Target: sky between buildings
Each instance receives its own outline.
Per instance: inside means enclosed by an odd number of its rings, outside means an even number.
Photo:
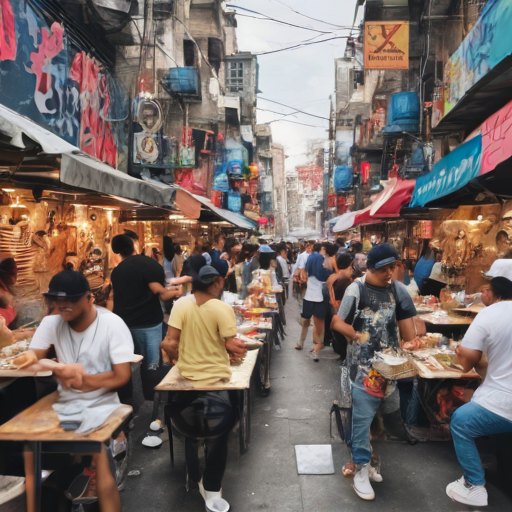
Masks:
[[[295,122],[275,121],[294,110],[265,100],[265,98],[285,104],[324,118],[329,118],[329,96],[334,94],[334,59],[343,56],[346,38],[336,39],[291,50],[258,56],[260,67],[258,108],[278,112],[282,115],[258,109],[258,123],[272,122],[274,141],[284,145],[287,155],[286,170],[294,169],[296,165],[306,163],[306,140],[327,138],[328,121],[300,113],[289,115],[283,119]],[[307,40],[316,41],[349,35],[350,31],[341,27],[349,27],[353,24],[356,0],[228,0],[226,4],[255,11],[281,21],[325,32],[316,32],[269,21],[258,20],[247,16],[262,17],[258,14],[238,9],[238,43],[240,51],[250,51],[254,53],[267,52],[299,44]],[[295,13],[291,9],[325,22],[315,21]],[[312,126],[306,126],[293,123],[303,123]]]

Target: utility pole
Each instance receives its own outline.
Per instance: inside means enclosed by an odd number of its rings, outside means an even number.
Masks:
[[[330,186],[332,180],[334,169],[335,133],[336,135],[335,124],[335,109],[333,105],[333,98],[331,94],[330,98],[330,110],[328,136],[329,138],[328,153],[328,168],[326,173],[324,167],[324,198],[322,222],[322,231],[328,218],[328,201]]]

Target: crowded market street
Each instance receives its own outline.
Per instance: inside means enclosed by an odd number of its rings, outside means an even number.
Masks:
[[[339,380],[340,374],[338,356],[327,346],[320,354],[320,364],[314,364],[306,352],[298,353],[293,347],[300,334],[298,319],[300,312],[297,301],[292,298],[285,307],[288,319],[287,336],[281,350],[272,354],[271,392],[268,397],[255,396],[252,420],[251,445],[248,453],[240,456],[236,436],[231,439],[228,465],[223,484],[223,492],[235,511],[250,512],[334,512],[340,510],[355,512],[373,510],[384,512],[406,511],[415,512],[460,512],[474,508],[456,503],[446,498],[444,491],[446,483],[458,476],[460,469],[451,443],[422,443],[412,446],[406,442],[400,424],[391,424],[400,441],[375,442],[376,451],[384,461],[382,471],[384,482],[375,485],[378,496],[374,503],[363,502],[353,493],[351,479],[341,477],[341,468],[349,460],[350,451],[339,439],[331,440],[329,429],[329,413],[332,403],[340,394]],[[139,444],[145,434],[146,417],[151,414],[151,404],[147,402],[141,414],[140,428],[134,430],[134,447],[129,470],[140,470],[140,476],[129,477],[121,494],[124,512],[168,510],[171,503],[173,512],[202,512],[205,504],[198,491],[186,492],[183,443],[178,441],[175,451],[176,465],[171,470],[167,439],[158,451],[148,451]],[[294,451],[295,444],[332,444],[335,472],[331,475],[298,475]],[[488,488],[492,497],[486,510],[493,512],[503,512],[512,508],[512,495],[505,481],[495,486],[494,481],[500,478],[490,464]],[[312,344],[310,335],[306,343],[309,348]],[[496,460],[489,454],[488,463]]]
[[[512,0],[63,0],[0,0],[0,512],[415,512],[512,512]]]

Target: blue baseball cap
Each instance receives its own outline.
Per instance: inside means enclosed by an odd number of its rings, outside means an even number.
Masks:
[[[274,252],[271,248],[270,246],[266,245],[261,245],[258,250],[258,252],[263,253],[272,253]]]
[[[367,263],[367,267],[371,269],[379,269],[392,264],[396,263],[398,260],[398,255],[395,249],[391,245],[387,244],[379,244],[371,249],[368,254]]]

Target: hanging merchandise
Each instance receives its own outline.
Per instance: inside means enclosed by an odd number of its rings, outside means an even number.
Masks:
[[[213,192],[212,190],[211,200],[213,205],[216,207],[220,208],[222,204],[222,192],[215,190]]]
[[[225,147],[227,167],[227,173],[231,179],[241,179],[243,176],[243,171],[244,163],[244,150],[248,158],[248,152],[241,143],[233,139],[228,139],[225,143]]]
[[[160,154],[158,141],[159,137],[158,134],[151,134],[144,132],[134,133],[134,163],[147,164],[154,164],[158,162]]]
[[[185,189],[189,191],[194,191],[194,187],[193,170],[191,169],[175,169],[174,174],[175,184],[180,186]]]
[[[418,224],[417,236],[421,239],[431,239],[433,236],[433,225],[432,221],[419,221]]]
[[[242,205],[241,196],[239,191],[230,190],[228,193],[228,210],[238,213],[241,211]]]
[[[259,169],[257,164],[254,163],[249,166],[250,171],[250,175],[249,179],[257,179],[259,175]]]
[[[163,122],[163,113],[159,103],[155,100],[141,99],[138,104],[137,117],[137,121],[146,132],[150,133],[154,133],[159,130]]]
[[[361,165],[361,174],[362,184],[365,185],[368,183],[370,176],[371,165],[367,162],[362,162]]]
[[[184,166],[195,166],[195,148],[192,133],[192,129],[187,127],[182,127],[182,142],[180,145],[180,158],[179,165]]]
[[[227,164],[217,164],[214,169],[214,174],[213,187],[215,191],[222,192],[229,192],[229,182],[227,172]]]
[[[179,161],[179,145],[175,137],[162,136],[162,161],[164,165],[169,166],[174,166],[178,165]]]
[[[337,211],[338,215],[345,213],[348,211],[347,200],[348,199],[344,196],[342,195],[337,197]]]
[[[194,146],[187,146],[183,144],[180,144],[180,157],[179,166],[195,166],[195,150]]]
[[[334,187],[336,192],[340,192],[352,186],[353,173],[351,167],[347,166],[336,166],[334,172]]]

